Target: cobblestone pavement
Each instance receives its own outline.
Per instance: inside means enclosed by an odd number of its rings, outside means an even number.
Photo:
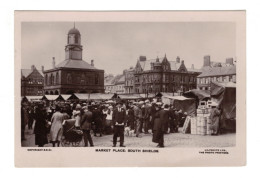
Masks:
[[[172,133],[170,134],[166,134],[164,135],[165,147],[231,147],[235,146],[236,142],[236,134],[234,133],[230,133],[217,136],[212,136],[208,135],[204,136],[200,135],[195,135],[179,133]],[[140,138],[139,138],[132,136],[125,136],[125,141],[124,143],[126,147],[146,147],[155,148],[157,144],[152,142],[152,134],[142,134]],[[92,137],[94,144],[95,147],[108,147],[112,146],[112,139],[113,135],[104,135],[101,137],[99,137],[99,133],[95,138],[92,133]],[[26,140],[22,142],[22,146],[27,147],[37,147],[37,145],[35,145],[35,135],[33,134],[33,130],[30,130],[26,129],[25,134]],[[46,147],[50,147],[53,145],[49,143],[44,146]],[[83,141],[82,141],[79,146],[83,146]],[[116,146],[119,146],[119,142],[118,145]]]

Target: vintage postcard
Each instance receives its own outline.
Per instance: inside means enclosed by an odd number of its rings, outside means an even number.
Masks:
[[[15,167],[134,167],[215,166],[246,166],[246,70],[246,15],[245,11],[118,11],[103,12],[48,11],[15,11],[15,154]]]

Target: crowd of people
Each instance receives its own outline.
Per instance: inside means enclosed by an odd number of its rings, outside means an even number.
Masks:
[[[103,102],[99,103],[91,102],[75,102],[71,103],[67,102],[62,104],[58,103],[53,103],[48,105],[45,103],[30,103],[22,104],[21,117],[22,134],[21,135],[23,141],[25,139],[24,134],[25,126],[28,125],[28,129],[34,129],[33,132],[35,135],[35,144],[41,147],[50,142],[54,147],[59,146],[64,136],[71,140],[78,138],[83,138],[78,135],[83,135],[84,145],[94,147],[94,144],[91,135],[92,131],[94,136],[100,137],[113,134],[113,147],[117,146],[117,138],[120,137],[120,147],[125,147],[124,140],[125,132],[132,132],[137,138],[141,138],[143,134],[153,134],[152,141],[158,143],[157,147],[164,147],[164,134],[173,133],[178,132],[178,128],[182,126],[187,116],[187,113],[177,109],[170,105],[164,104],[155,100],[135,101],[119,101],[115,103],[109,103]],[[35,120],[34,128],[32,127]]]

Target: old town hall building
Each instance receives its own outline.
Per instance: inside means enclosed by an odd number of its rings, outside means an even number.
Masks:
[[[146,93],[169,92],[184,92],[192,89],[196,89],[196,77],[201,73],[198,69],[194,69],[194,65],[190,68],[186,68],[183,59],[181,62],[179,57],[177,57],[176,61],[169,61],[165,55],[163,58],[159,58],[147,60],[145,56],[140,56],[137,62],[134,74],[134,93]]]
[[[100,70],[94,67],[94,62],[95,61],[91,60],[91,64],[87,63],[86,61],[82,60],[82,53],[83,49],[81,43],[81,35],[78,29],[74,27],[68,33],[67,40],[67,44],[65,47],[65,60],[55,66],[55,58],[53,58],[53,65],[52,69],[46,70],[44,72],[44,94],[48,95],[57,94],[62,94],[83,93],[104,93],[104,70]]]

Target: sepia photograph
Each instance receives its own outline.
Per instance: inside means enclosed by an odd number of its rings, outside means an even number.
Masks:
[[[124,16],[124,12],[109,13],[103,11],[102,18],[97,20],[80,18],[56,20],[19,20],[19,31],[14,34],[19,34],[20,43],[18,68],[20,72],[16,74],[16,109],[19,114],[15,116],[16,126],[20,131],[16,131],[16,146],[28,153],[45,151],[54,152],[73,147],[74,151],[81,150],[90,151],[94,154],[109,152],[145,152],[152,154],[159,154],[166,150],[177,149],[182,150],[194,148],[199,150],[196,156],[207,155],[229,156],[233,154],[227,149],[236,149],[239,145],[238,140],[244,143],[245,127],[237,127],[245,122],[244,114],[237,120],[239,113],[238,106],[237,89],[243,93],[238,86],[243,86],[245,80],[238,77],[245,69],[239,65],[244,64],[245,60],[238,51],[246,51],[238,46],[238,30],[239,26],[236,20],[199,20],[171,20],[171,16],[175,16],[174,12],[164,15],[169,20],[144,20],[147,14],[142,11],[139,20],[130,20]],[[117,20],[105,20],[106,15],[117,18],[116,14],[122,14],[121,19]],[[88,12],[84,16],[95,17],[94,12]],[[154,17],[161,17],[161,12],[153,12]],[[185,16],[185,12],[177,12],[176,19],[181,15]],[[16,21],[24,12],[18,12]],[[132,12],[134,17],[138,17],[138,12]],[[45,12],[32,12],[37,15]],[[69,16],[71,13],[61,12]],[[202,13],[201,17],[208,17]],[[227,12],[222,12],[224,17]],[[56,12],[58,18],[60,12]],[[244,94],[239,96],[243,99]]]

